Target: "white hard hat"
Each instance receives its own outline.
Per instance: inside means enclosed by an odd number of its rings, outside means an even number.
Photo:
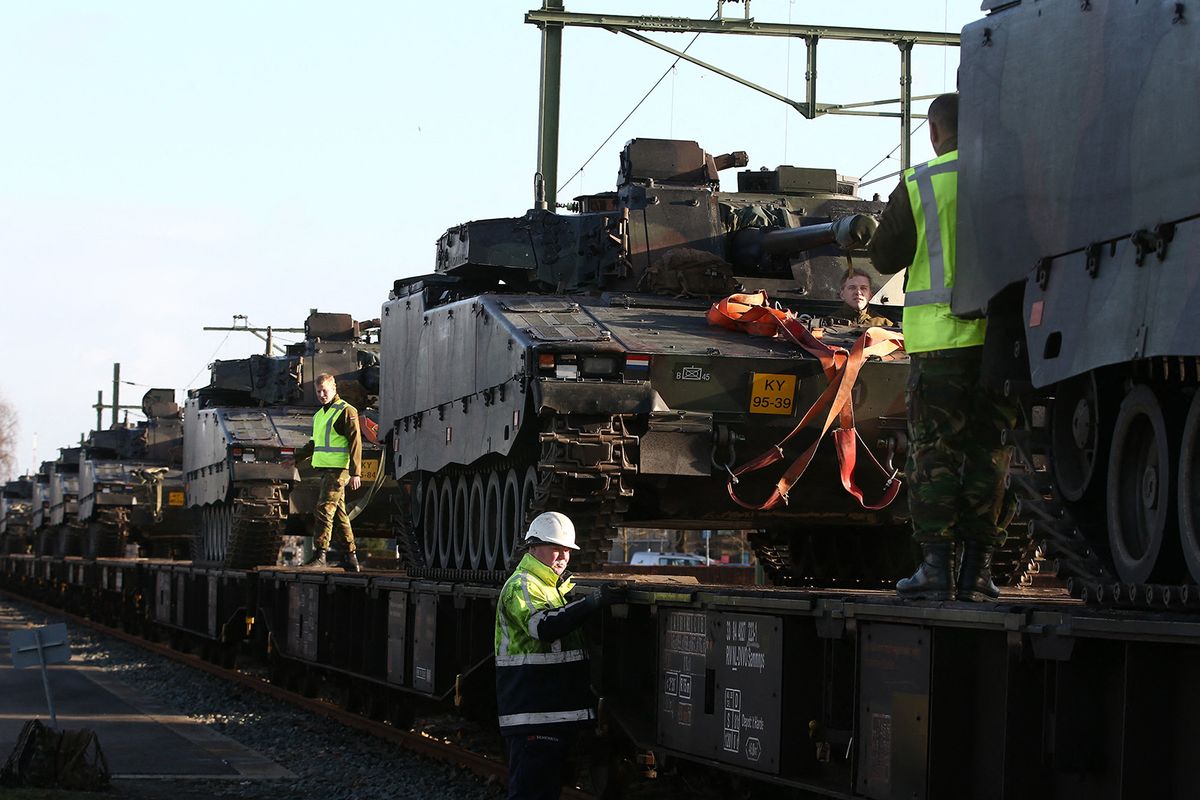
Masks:
[[[542,543],[559,545],[575,550],[581,549],[577,546],[574,526],[569,517],[559,512],[544,512],[536,517],[531,523],[525,537],[526,544],[533,544]]]

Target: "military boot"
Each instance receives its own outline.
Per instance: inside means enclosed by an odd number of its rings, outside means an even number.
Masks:
[[[922,544],[923,560],[912,576],[897,582],[896,587],[898,596],[904,599],[937,600],[950,600],[953,594],[952,571],[952,544],[946,543]]]
[[[314,551],[312,558],[304,564],[305,567],[319,568],[323,568],[327,567],[327,550],[324,548],[319,548]]]
[[[361,571],[361,568],[355,551],[349,551],[344,562],[344,571],[357,573]]]
[[[976,602],[995,601],[999,596],[999,591],[992,580],[991,567],[993,547],[974,541],[968,541],[962,544],[961,564],[957,584],[957,599],[961,601]]]

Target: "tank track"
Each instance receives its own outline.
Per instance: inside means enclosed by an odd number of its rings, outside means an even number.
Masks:
[[[1016,504],[1016,524],[1025,527],[1024,544],[1017,573],[1024,585],[1054,581],[1061,583],[1065,580],[1069,589],[1088,584],[1110,584],[1114,579],[1112,569],[1102,561],[1066,504],[1059,499],[1050,466],[1050,441],[1048,425],[1054,397],[1038,393],[1027,406],[1024,426],[1012,431],[1008,443],[1014,447],[1013,467],[1009,474],[1009,487]]]
[[[1021,469],[1014,469],[1010,474],[1013,491],[1017,498],[1018,518],[1027,524],[1030,556],[1023,583],[1027,585],[1050,582],[1065,586],[1070,594],[1092,606],[1111,608],[1176,610],[1200,609],[1200,587],[1192,585],[1123,583],[1092,543],[1101,531],[1094,531],[1090,539],[1088,524],[1079,519],[1067,502],[1061,499],[1049,468],[1051,455],[1048,425],[1055,399],[1052,395],[1038,393],[1030,405],[1029,426],[1012,432],[1012,440]]]
[[[750,534],[749,541],[762,568],[771,583],[778,586],[848,589],[885,589],[894,587],[895,581],[911,572],[915,561],[915,549],[907,526],[890,526],[861,528],[824,526],[791,532],[759,531]]]
[[[123,554],[123,548],[128,536],[128,524],[129,510],[123,507],[99,509],[94,519],[89,522],[85,532],[83,544],[83,554],[88,557],[118,557]]]
[[[572,558],[573,571],[587,571],[606,561],[612,539],[633,495],[632,480],[636,473],[638,437],[630,434],[624,416],[614,415],[601,419],[580,419],[569,416],[554,418],[552,429],[539,435],[542,449],[538,464],[541,479],[535,493],[534,514],[552,510],[566,513],[574,522],[579,550]]]
[[[211,515],[195,534],[193,552],[193,563],[236,569],[252,569],[259,566],[270,566],[276,564],[286,525],[288,505],[288,484],[281,482],[264,482],[236,487],[223,548],[211,556],[204,554],[204,526],[211,523]]]
[[[587,571],[606,561],[608,547],[633,494],[632,478],[636,471],[637,436],[629,433],[624,415],[599,417],[555,417],[549,429],[539,433],[537,442],[515,447],[511,455],[473,467],[451,467],[438,472],[438,476],[463,476],[515,469],[520,473],[536,464],[538,477],[527,518],[548,510],[565,512],[574,521],[579,551],[572,556],[572,571]],[[516,564],[511,558],[503,570],[465,569],[426,564],[422,538],[413,523],[413,497],[407,492],[396,493],[397,510],[392,517],[401,563],[410,575],[432,579],[502,582]]]
[[[233,526],[226,553],[224,567],[240,569],[274,565],[277,561],[288,514],[288,485],[281,482],[266,484],[244,489],[234,501]]]

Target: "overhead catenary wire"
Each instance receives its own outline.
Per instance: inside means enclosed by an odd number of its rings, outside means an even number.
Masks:
[[[230,334],[226,332],[226,335],[204,364],[186,384],[186,388],[190,388],[205,369],[207,370],[228,339]]]
[[[586,168],[638,110],[650,96],[673,71],[682,59],[677,57],[630,111],[576,171],[558,187],[557,191],[562,192],[576,176],[580,175]],[[696,33],[682,52],[686,53],[699,37],[701,33]],[[716,18],[716,12],[709,19]]]
[[[899,144],[890,151],[860,176],[860,188],[900,174],[899,170],[871,181],[867,181],[863,180],[888,159],[893,157],[896,152],[902,146]],[[923,119],[910,133],[910,137],[917,132],[926,124],[927,120]]]

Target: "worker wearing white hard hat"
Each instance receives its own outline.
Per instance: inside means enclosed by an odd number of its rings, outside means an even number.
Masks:
[[[499,723],[509,747],[509,798],[559,796],[572,740],[578,729],[592,725],[595,718],[594,703],[582,624],[599,608],[618,599],[621,590],[607,588],[580,599],[569,597],[575,585],[566,571],[572,552],[579,550],[574,524],[565,514],[551,511],[538,515],[530,524],[523,541],[527,550],[500,593],[497,605],[495,653]]]

